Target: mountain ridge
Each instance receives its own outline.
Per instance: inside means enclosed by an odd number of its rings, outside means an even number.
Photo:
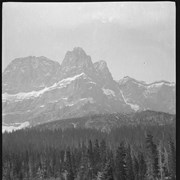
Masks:
[[[113,78],[109,70],[106,62],[102,60],[92,63],[91,57],[85,53],[83,49],[79,47],[75,47],[72,51],[67,52],[62,63],[60,64],[43,56],[36,57],[32,56],[17,59],[9,64],[3,73],[2,95],[3,99],[3,123],[5,124],[22,123],[27,122],[34,125],[57,119],[61,119],[82,116],[105,113],[123,113],[123,112],[127,113],[139,111],[150,110],[160,111],[175,114],[175,84],[166,81],[156,82],[150,85],[142,81],[138,81],[129,77],[125,77],[125,80],[116,82]]]
[[[136,126],[140,124],[142,127],[145,126],[151,126],[174,125],[175,127],[175,115],[170,114],[166,113],[150,111],[151,110],[145,110],[147,111],[133,113],[125,114],[114,113],[112,114],[97,114],[90,116],[81,117],[75,118],[69,118],[61,120],[57,120],[52,122],[48,122],[31,128],[42,129],[48,129],[52,130],[56,129],[79,128],[88,128],[97,129],[103,132],[109,132],[113,130],[113,128],[115,128],[125,126]]]
[[[60,62],[47,58],[49,57],[41,56],[23,56],[25,57],[17,58],[13,59],[7,66],[2,73],[3,74],[4,74],[8,67],[8,66],[12,64],[14,60],[21,60],[19,59],[23,60],[23,59],[25,60],[33,57],[34,58],[43,58],[53,62],[61,66],[63,62],[62,63],[58,63]],[[145,84],[149,85],[160,82],[170,83],[171,85],[171,83],[175,85],[175,82],[171,81],[163,80],[164,79],[158,80],[156,80],[150,83],[148,83],[144,81],[140,80],[137,80],[133,77],[131,77],[127,75],[123,77],[118,80],[116,78],[116,81],[113,77],[113,80],[117,82],[125,78],[129,78],[135,80],[139,82],[141,82]],[[92,63],[95,64],[99,62],[104,62],[106,65],[107,67],[107,62],[104,60],[98,60],[100,61],[96,61]],[[84,51],[81,47],[76,47],[73,49],[79,48],[83,50]],[[67,51],[70,52],[72,51]]]

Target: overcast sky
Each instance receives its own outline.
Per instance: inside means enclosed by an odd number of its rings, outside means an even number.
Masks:
[[[2,66],[3,70],[12,60],[18,57],[33,56],[45,56],[60,63],[62,62],[66,52],[74,47],[82,47],[87,54],[91,56],[93,62],[100,60],[106,61],[114,79],[119,79],[125,76],[129,76],[139,80],[143,80],[149,83],[155,81],[160,80],[175,81],[175,3],[171,2],[136,2],[113,2],[65,3],[15,3],[9,2],[3,4],[3,33]]]

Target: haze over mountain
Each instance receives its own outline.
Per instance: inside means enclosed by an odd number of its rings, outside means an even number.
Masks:
[[[9,2],[3,4],[3,27],[2,65],[3,71],[12,60],[19,57],[25,57],[33,55],[38,57],[43,55],[51,59],[62,63],[64,57],[67,51],[76,46],[83,47],[91,57],[93,63],[102,59],[106,61],[114,79],[118,80],[124,76],[129,76],[149,83],[163,79],[169,81],[175,81],[175,24],[175,2],[111,2],[71,3],[17,3]]]
[[[129,77],[125,77],[117,82],[113,80],[112,76],[105,61],[101,60],[93,64],[90,56],[80,47],[75,47],[72,51],[68,51],[65,56],[61,65],[43,56],[39,57],[32,56],[14,59],[7,67],[4,71],[2,77],[2,83],[3,117],[3,124],[5,128],[10,127],[20,128],[19,127],[35,125],[46,122],[69,118],[88,116],[96,114],[127,113],[148,110],[158,111],[175,114],[175,83],[163,81],[147,84]]]

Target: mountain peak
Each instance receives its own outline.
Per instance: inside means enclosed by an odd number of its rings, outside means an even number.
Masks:
[[[72,51],[67,51],[66,55],[65,56],[61,65],[62,70],[63,74],[65,74],[70,73],[72,76],[72,72],[74,74],[82,72],[90,71],[90,70],[94,69],[93,64],[91,60],[91,57],[85,53],[85,51],[80,47],[74,47]]]
[[[27,57],[17,58],[11,61],[11,62],[5,69],[2,76],[3,76],[3,92],[15,93],[20,92],[28,92],[28,91],[40,89],[45,86],[49,86],[54,83],[59,76],[58,73],[59,73],[60,65],[58,62],[54,61],[42,56],[40,57],[33,56],[29,56]]]
[[[151,85],[147,84],[128,76],[121,79],[123,83],[121,84],[113,80],[111,73],[108,68],[107,63],[103,60],[93,63],[92,63],[91,59],[82,48],[77,47],[67,52],[61,66],[59,63],[42,56],[38,57],[34,56],[30,56],[16,59],[4,70],[2,77],[2,87],[3,119],[3,123],[8,123],[11,127],[13,123],[21,123],[27,120],[31,126],[48,121],[65,118],[76,117],[92,114],[110,113],[114,112],[119,113],[127,113],[135,111],[149,110],[153,110],[174,113],[176,112],[175,105],[175,86],[174,86],[167,82],[156,82]]]
[[[112,76],[108,68],[106,61],[102,60],[99,61],[94,63],[94,67],[99,74],[101,74],[101,76],[107,80],[113,80]]]
[[[86,55],[85,50],[84,52],[83,48],[79,47],[74,47],[73,50],[74,54],[75,53]]]

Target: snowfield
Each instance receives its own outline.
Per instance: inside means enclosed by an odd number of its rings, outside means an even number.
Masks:
[[[29,126],[30,125],[28,121],[27,121],[23,123],[16,123],[14,124],[19,124],[19,126],[8,126],[4,124],[3,126],[2,124],[2,130],[3,134],[6,130],[6,132],[10,132],[25,128]]]
[[[107,89],[102,88],[104,94],[108,95],[115,96],[115,94],[113,90]]]
[[[6,93],[2,94],[2,100],[3,102],[10,101],[20,101],[26,99],[34,98],[38,97],[44,93],[48,91],[50,91],[57,88],[60,89],[58,88],[63,88],[65,87],[73,81],[82,76],[87,76],[83,73],[80,74],[69,78],[67,78],[62,80],[57,83],[56,83],[49,87],[45,87],[44,89],[37,91],[28,92],[28,93],[21,92],[17,94],[8,94]]]
[[[138,111],[140,109],[139,105],[130,103],[129,104],[128,99],[125,98],[122,91],[120,90],[121,93],[125,103],[128,105],[130,105],[133,110]]]

